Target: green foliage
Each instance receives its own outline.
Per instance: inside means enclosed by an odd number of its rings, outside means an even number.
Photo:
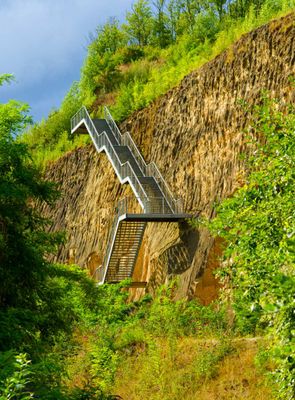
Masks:
[[[10,101],[9,103],[0,105],[0,240],[0,276],[2,284],[0,290],[0,306],[4,308],[10,306],[17,307],[21,305],[36,303],[38,294],[37,282],[41,280],[44,274],[44,251],[49,251],[53,248],[57,238],[52,235],[46,234],[44,230],[46,222],[32,205],[39,201],[52,202],[56,197],[53,184],[46,182],[41,178],[41,174],[31,161],[27,146],[22,143],[17,143],[13,138],[30,122],[30,118],[27,114],[28,106],[15,101]]]
[[[160,288],[155,298],[148,309],[148,315],[146,323],[146,328],[155,336],[180,336],[195,335],[193,336],[203,335],[208,325],[210,325],[210,331],[216,335],[218,331],[223,331],[225,328],[225,316],[223,310],[215,310],[214,306],[204,307],[200,305],[197,301],[193,300],[189,302],[182,300],[174,301],[173,298],[174,282],[172,282],[169,287],[164,287]],[[207,332],[209,337],[210,332]]]
[[[173,38],[172,37],[169,25],[169,18],[165,11],[165,6],[166,0],[156,0],[153,4],[156,9],[153,25],[153,45],[160,48],[164,48],[170,44]]]
[[[119,80],[120,73],[117,68],[118,62],[111,53],[105,53],[103,56],[96,52],[95,43],[94,41],[89,48],[89,56],[86,60],[85,64],[83,67],[83,78],[81,82],[81,88],[84,93],[84,97],[86,101],[89,92],[91,96],[99,91],[105,93],[115,88],[117,83]],[[92,97],[90,97],[91,102]]]
[[[114,351],[112,344],[112,340],[108,340],[101,338],[93,346],[91,354],[91,370],[93,383],[99,390],[104,392],[106,391],[110,393],[115,378],[115,374],[117,370],[119,363],[119,356],[116,351]]]
[[[184,76],[204,64],[229,47],[244,34],[276,17],[286,13],[295,8],[295,0],[211,0],[158,0],[152,1],[140,0],[135,2],[126,16],[126,21],[121,26],[116,18],[109,19],[104,25],[98,27],[88,47],[88,53],[82,68],[80,82],[74,84],[65,98],[59,110],[51,112],[48,118],[30,129],[20,139],[29,145],[36,163],[43,167],[50,161],[54,161],[66,152],[90,142],[87,136],[71,136],[69,123],[71,118],[83,103],[87,107],[96,115],[100,115],[102,104],[110,105],[114,117],[120,122],[133,112],[144,107],[179,83]],[[10,79],[9,75],[5,80]]]
[[[14,75],[12,74],[1,74],[0,77],[0,87],[5,83],[11,83],[14,79]]]
[[[149,44],[152,32],[153,25],[153,21],[151,8],[147,0],[139,0],[133,4],[131,12],[127,12],[126,19],[127,24],[123,26],[128,36],[130,42],[137,44],[141,47],[145,46]]]
[[[107,21],[107,23],[97,28],[96,33],[97,31],[97,40],[93,40],[92,44],[93,48],[97,56],[103,56],[107,53],[114,54],[118,50],[126,46],[127,42],[127,39],[124,33],[120,28],[118,20],[116,18],[112,18]]]
[[[130,45],[128,46],[123,48],[118,51],[117,54],[119,63],[123,64],[127,64],[135,61],[143,57],[145,53],[144,52],[139,46],[135,45]]]
[[[39,166],[43,166],[49,161],[55,160],[67,151],[69,151],[88,142],[88,138],[82,137],[72,137],[70,133],[70,122],[71,118],[81,106],[80,90],[77,82],[74,83],[64,99],[59,110],[52,111],[46,120],[42,120],[39,124],[35,124],[31,128],[26,130],[21,136],[19,141],[27,145],[34,159],[35,163]]]
[[[74,398],[70,395],[64,398],[61,381],[64,370],[62,364],[64,352],[68,351],[67,346],[73,346],[73,330],[79,321],[84,327],[95,324],[99,307],[97,300],[98,290],[94,282],[87,277],[85,272],[76,267],[68,267],[49,264],[47,256],[54,251],[62,236],[49,234],[45,229],[49,222],[41,216],[38,208],[41,202],[53,203],[57,196],[55,186],[42,178],[41,172],[32,161],[27,145],[14,139],[32,121],[28,114],[28,105],[15,101],[5,104],[0,104],[0,279],[1,283],[0,292],[0,389],[1,399],[26,399],[33,398],[33,392],[44,399]],[[69,97],[67,104],[72,101]]]
[[[126,357],[146,348],[151,359],[157,364],[158,351],[156,340],[168,338],[172,357],[175,347],[176,338],[192,335],[200,337],[218,335],[226,330],[226,318],[223,310],[202,306],[195,301],[173,300],[173,294],[175,287],[175,282],[167,288],[160,288],[153,301],[148,295],[136,303],[126,303],[128,293],[121,288],[127,283],[99,287],[100,294],[99,301],[100,305],[99,318],[99,327],[96,332],[96,337],[91,347],[90,356],[90,366],[93,385],[106,393],[111,393],[118,368]]]
[[[30,389],[30,385],[32,381],[32,376],[31,363],[28,359],[26,354],[21,353],[16,355],[13,351],[10,351],[0,354],[0,400],[26,400],[34,398],[34,393]]]
[[[265,0],[237,0],[233,2],[232,2],[229,7],[230,11],[230,15],[235,18],[245,17],[245,15],[249,12],[251,7],[253,7],[256,12],[256,14],[258,13],[264,1]]]
[[[295,283],[294,266],[295,256],[294,245],[295,219],[294,209],[295,187],[295,120],[294,107],[263,96],[263,104],[254,110],[254,119],[251,138],[255,149],[249,159],[248,167],[250,172],[244,186],[236,192],[233,197],[223,202],[217,209],[218,215],[211,225],[214,232],[225,239],[227,243],[225,254],[228,266],[220,271],[222,275],[229,276],[234,286],[234,300],[238,323],[242,331],[253,331],[258,326],[267,327],[271,338],[270,354],[276,359],[278,367],[275,376],[280,388],[279,398],[291,399],[293,395],[295,371],[295,320],[294,315]]]
[[[127,310],[131,307],[125,304],[126,293],[118,294],[121,288],[97,287],[80,268],[72,266],[50,266],[44,281],[38,307],[9,308],[0,314],[1,328],[1,335],[0,340],[3,353],[3,367],[0,361],[0,379],[6,389],[14,382],[21,389],[24,373],[15,373],[11,366],[11,359],[7,355],[7,348],[25,349],[33,363],[29,369],[31,377],[29,387],[38,396],[43,399],[67,399],[98,398],[104,399],[103,391],[108,381],[108,374],[103,374],[104,381],[99,385],[97,379],[99,372],[106,368],[110,369],[111,363],[105,353],[109,352],[111,359],[116,357],[106,346],[102,347],[101,342],[97,341],[94,347],[92,361],[92,368],[100,367],[99,371],[93,374],[93,384],[97,383],[95,389],[91,386],[80,391],[75,389],[69,391],[61,382],[66,373],[65,357],[76,351],[77,345],[72,335],[75,327],[79,324],[80,329],[105,329],[110,324],[125,317]],[[21,394],[25,394],[27,389],[22,385]],[[97,347],[100,353],[94,352]]]
[[[62,266],[54,266],[48,263],[45,257],[55,249],[60,240],[60,235],[53,235],[46,232],[47,221],[40,214],[36,206],[42,202],[52,203],[58,195],[53,184],[43,180],[41,173],[33,163],[27,145],[14,139],[32,121],[28,114],[28,105],[15,101],[0,105],[0,278],[1,282],[0,293],[0,352],[2,350],[0,378],[2,399],[32,399],[31,385],[35,387],[35,392],[39,393],[38,380],[42,380],[42,387],[47,389],[57,384],[56,371],[61,371],[55,359],[53,370],[48,366],[52,365],[49,354],[45,362],[41,360],[49,349],[71,336],[76,321],[90,322],[96,318],[92,315],[97,311],[96,298],[96,286],[86,277],[85,273],[75,268],[66,268]],[[32,367],[23,351],[33,360]],[[10,351],[13,347],[17,352]],[[42,377],[42,371],[46,371]]]
[[[124,82],[124,73],[121,79],[123,82],[120,87],[118,95],[116,99],[115,105],[110,108],[112,112],[119,121],[124,119],[131,113],[148,105],[156,98],[165,93],[172,87],[179,83],[182,78],[190,72],[199,67],[226,49],[239,38],[243,34],[270,20],[276,16],[281,12],[285,12],[295,6],[294,2],[286,4],[283,0],[276,2],[269,0],[265,0],[264,4],[256,12],[256,8],[250,7],[243,17],[235,18],[230,17],[230,13],[224,14],[221,22],[213,8],[203,8],[199,13],[186,11],[180,7],[177,12],[179,13],[178,32],[177,39],[175,43],[170,44],[168,48],[160,50],[157,56],[162,62],[156,63],[150,70],[148,80],[139,78],[127,83]],[[184,17],[184,13],[188,19],[193,18],[193,25],[187,22],[183,22],[185,28],[180,28],[180,23]],[[147,57],[149,57],[150,47],[147,45],[146,50]]]
[[[226,357],[229,354],[233,352],[233,348],[231,344],[227,340],[221,339],[221,341],[211,346],[211,349],[209,350],[205,348],[201,353],[199,357],[195,362],[194,369],[195,374],[195,378],[200,381],[204,379],[211,379],[217,376],[217,371],[218,363]]]

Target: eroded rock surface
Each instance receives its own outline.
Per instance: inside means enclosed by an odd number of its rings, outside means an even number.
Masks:
[[[247,116],[238,101],[242,99],[251,104],[259,100],[261,89],[268,89],[272,95],[287,101],[294,101],[294,93],[290,84],[290,76],[295,75],[295,19],[294,13],[258,29],[244,36],[231,48],[201,68],[185,77],[180,84],[146,108],[134,114],[121,124],[122,131],[129,130],[147,161],[155,161],[174,194],[183,197],[186,211],[196,215],[212,216],[214,203],[230,195],[242,182],[244,173],[243,162],[240,156],[244,149],[243,131],[247,125]],[[59,251],[57,258],[61,262],[73,261],[92,271],[103,260],[108,232],[116,203],[120,198],[133,194],[128,186],[121,186],[105,154],[97,154],[91,145],[66,155],[47,169],[47,177],[61,183],[62,197],[53,210],[46,209],[46,213],[53,219],[52,230],[67,230],[67,242]],[[185,223],[151,224],[147,228],[135,271],[135,279],[149,281],[149,290],[152,291],[171,276],[178,275],[180,282],[178,296],[190,296],[197,295],[205,302],[212,300],[216,294],[217,283],[210,272],[216,265],[216,258],[220,251],[220,244],[213,240],[205,229],[194,231]]]

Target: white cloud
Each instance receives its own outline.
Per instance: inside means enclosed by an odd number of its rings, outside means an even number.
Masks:
[[[34,93],[36,98],[36,92],[47,90],[49,96],[55,97],[50,87],[46,87],[46,83],[55,82],[54,87],[61,78],[60,84],[63,85],[66,78],[74,76],[78,79],[82,61],[86,54],[85,49],[89,32],[93,32],[97,26],[102,23],[110,16],[117,16],[121,19],[133,1],[129,0],[109,0],[105,1],[97,0],[0,0],[0,25],[1,29],[0,50],[0,73],[15,73],[18,83],[17,90],[29,93]]]

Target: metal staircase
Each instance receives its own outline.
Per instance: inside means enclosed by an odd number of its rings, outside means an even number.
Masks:
[[[133,267],[135,264],[146,226],[146,222],[128,221],[122,221],[118,226],[116,233],[116,239],[113,244],[111,256],[109,260],[105,278],[106,282],[117,282],[130,277],[133,271]]]
[[[104,119],[91,119],[86,108],[82,107],[71,119],[71,132],[89,134],[98,152],[105,151],[121,183],[129,183],[144,213],[135,213],[131,211],[131,201],[127,198],[119,201],[113,224],[109,234],[107,248],[103,263],[95,272],[95,278],[99,283],[109,282],[113,283],[132,277],[138,254],[146,226],[148,221],[160,222],[167,221],[177,221],[190,216],[183,213],[182,203],[181,199],[174,199],[163,177],[154,163],[146,164],[129,133],[121,133],[106,107],[104,109]]]

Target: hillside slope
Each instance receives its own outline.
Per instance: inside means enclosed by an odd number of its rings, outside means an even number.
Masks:
[[[145,109],[134,114],[121,124],[122,131],[129,130],[142,151],[146,161],[155,161],[173,192],[184,199],[186,211],[196,215],[201,213],[208,216],[212,215],[215,202],[230,195],[241,182],[243,171],[243,164],[240,155],[244,148],[242,131],[247,124],[247,117],[238,102],[242,99],[252,104],[256,102],[262,89],[268,89],[272,95],[287,101],[294,101],[294,94],[291,89],[289,78],[295,74],[295,13],[272,22],[244,36],[232,47],[198,70],[187,76],[179,85]],[[130,187],[121,187],[105,154],[96,154],[92,145],[67,154],[47,169],[47,177],[60,183],[62,196],[54,209],[45,208],[46,215],[53,220],[52,230],[65,230],[67,234],[66,244],[60,248],[57,259],[62,262],[75,262],[92,270],[101,263],[105,252],[106,240],[112,217],[118,199],[131,194]],[[146,232],[135,273],[137,279],[147,280],[151,291],[173,274],[178,275],[180,280],[179,296],[197,295],[206,303],[215,296],[217,284],[209,271],[216,265],[216,256],[219,252],[219,243],[215,243],[206,230],[193,231],[185,224],[164,224],[150,224]]]

